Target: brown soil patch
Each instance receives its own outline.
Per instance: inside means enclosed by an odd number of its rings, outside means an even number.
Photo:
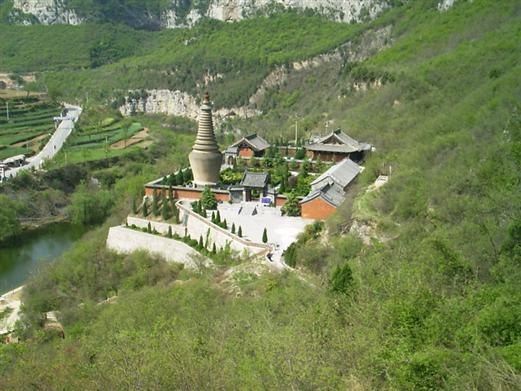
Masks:
[[[115,143],[110,146],[111,149],[124,149],[133,145],[135,145],[143,142],[148,136],[149,129],[148,128],[144,128],[143,130],[137,133],[133,136],[130,138],[126,140],[122,140]]]

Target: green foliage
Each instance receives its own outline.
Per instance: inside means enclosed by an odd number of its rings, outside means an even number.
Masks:
[[[201,202],[203,207],[208,210],[213,210],[217,208],[217,202],[214,193],[212,192],[210,187],[206,186],[205,187],[201,196]]]
[[[162,209],[161,211],[162,215],[162,219],[165,221],[167,221],[171,216],[170,202],[169,200],[165,198],[162,203]]]
[[[264,228],[262,236],[262,241],[263,243],[267,243],[268,241],[267,230],[268,229]]]
[[[0,194],[0,206],[1,204],[0,213],[0,242],[1,242],[19,233],[20,231],[20,224],[17,218],[17,210],[21,208],[18,204],[6,196]]]
[[[159,206],[159,194],[156,192],[155,191],[152,197],[152,212],[153,216],[157,217],[160,213]]]
[[[242,238],[243,235],[242,230],[242,226],[239,226],[238,230],[237,235]]]
[[[299,201],[296,194],[292,192],[287,195],[287,199],[286,203],[282,206],[281,210],[284,215],[291,216],[300,216],[301,211],[300,210],[300,206]]]
[[[110,191],[101,189],[94,186],[88,186],[85,184],[80,184],[71,199],[71,203],[69,207],[69,212],[72,222],[76,224],[91,225],[101,223],[109,214],[114,203],[113,195]]]
[[[350,294],[352,289],[354,280],[352,274],[352,270],[347,263],[341,266],[337,266],[332,275],[330,281],[330,289],[332,292],[344,294]]]
[[[143,217],[147,217],[149,213],[148,212],[148,203],[146,197],[143,201],[142,208],[142,213]]]

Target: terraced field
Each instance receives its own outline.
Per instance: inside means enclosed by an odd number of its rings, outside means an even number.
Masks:
[[[94,114],[81,119],[75,130],[70,136],[61,152],[54,160],[54,164],[77,163],[108,158],[124,154],[141,145],[147,136],[146,130],[141,123],[128,118],[120,118],[106,117],[97,121],[93,120]]]
[[[61,108],[57,104],[34,97],[24,98],[4,100],[0,99],[0,160],[19,154],[24,154],[28,156],[35,154],[43,147],[54,130],[53,117],[59,115]],[[7,105],[9,108],[9,120],[7,116]]]

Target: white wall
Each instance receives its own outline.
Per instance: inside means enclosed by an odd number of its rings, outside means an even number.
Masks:
[[[202,259],[202,255],[192,248],[184,243],[176,240],[138,231],[122,226],[110,227],[107,242],[107,247],[112,250],[117,252],[126,254],[141,250],[147,251],[155,255],[159,255],[169,262],[182,263],[185,267],[193,269],[198,268],[198,259]],[[211,260],[205,259],[203,263],[207,266],[211,264]]]

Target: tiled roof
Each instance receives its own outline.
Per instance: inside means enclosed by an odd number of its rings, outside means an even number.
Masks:
[[[335,183],[343,189],[362,171],[362,167],[357,164],[349,159],[345,159],[337,164],[331,167],[325,172],[317,178],[310,184],[313,190],[323,187],[325,183]]]
[[[345,192],[338,185],[334,184],[330,185],[328,184],[321,188],[312,191],[299,203],[305,203],[310,201],[318,197],[320,197],[329,203],[336,207],[341,205],[345,198]]]
[[[314,151],[335,152],[348,153],[360,151],[366,151],[371,149],[371,145],[366,143],[360,143],[338,129],[324,137],[323,137],[313,144],[306,146],[306,149]]]
[[[240,183],[240,185],[245,187],[260,188],[264,188],[268,183],[269,178],[269,174],[264,172],[250,172],[246,170]]]
[[[256,134],[254,134],[244,137],[230,146],[230,148],[233,147],[237,147],[242,143],[244,142],[251,146],[251,148],[255,150],[256,151],[261,151],[266,149],[270,147],[270,144],[264,139]]]

